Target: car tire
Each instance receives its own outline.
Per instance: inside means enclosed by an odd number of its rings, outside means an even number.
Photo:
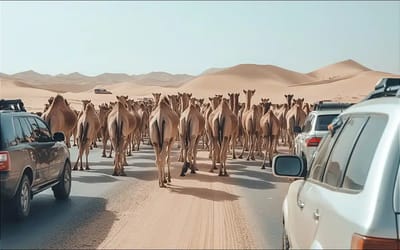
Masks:
[[[13,199],[13,203],[15,210],[14,209],[16,219],[18,220],[22,220],[29,216],[30,210],[31,200],[32,194],[31,187],[31,183],[29,177],[25,174],[24,174],[19,185],[15,195]]]
[[[59,183],[52,188],[54,195],[54,197],[58,200],[64,200],[68,199],[70,194],[71,188],[71,184],[72,180],[71,175],[71,164],[68,162],[66,162],[64,167],[63,172],[59,181]]]
[[[287,250],[291,249],[287,234],[285,228],[283,224],[282,243],[282,248],[283,250]]]

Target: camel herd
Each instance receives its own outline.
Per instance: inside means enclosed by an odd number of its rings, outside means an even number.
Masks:
[[[70,142],[72,135],[74,144],[79,147],[79,154],[73,169],[77,170],[80,162],[80,170],[84,170],[82,158],[84,152],[86,158],[85,169],[89,170],[88,156],[91,148],[97,146],[96,142],[100,140],[103,145],[102,156],[111,158],[114,150],[114,168],[113,175],[126,176],[124,168],[127,164],[126,156],[132,155],[132,151],[140,150],[140,145],[147,137],[155,152],[160,187],[165,187],[165,183],[171,182],[170,165],[170,156],[172,148],[176,142],[180,142],[180,150],[179,161],[183,162],[181,176],[185,176],[186,172],[190,169],[191,173],[196,173],[197,151],[202,141],[202,148],[209,151],[209,157],[212,161],[210,172],[216,170],[219,162],[219,176],[228,176],[227,167],[227,155],[232,153],[232,158],[237,159],[235,150],[239,144],[242,148],[239,158],[243,158],[247,150],[247,160],[255,160],[256,154],[263,157],[262,169],[266,168],[267,162],[271,163],[273,155],[277,152],[279,141],[285,145],[289,145],[289,149],[293,152],[294,148],[293,144],[295,136],[294,127],[303,127],[306,117],[313,107],[301,98],[294,99],[292,94],[285,95],[287,102],[283,104],[272,104],[268,98],[262,98],[258,104],[251,102],[256,90],[243,90],[245,98],[245,103],[239,102],[240,93],[228,93],[229,98],[225,98],[221,95],[210,96],[207,102],[202,99],[195,98],[189,93],[179,93],[175,95],[162,95],[158,93],[153,93],[154,99],[146,99],[142,101],[136,101],[125,96],[117,96],[116,101],[99,105],[97,110],[91,100],[82,100],[82,111],[75,111],[60,94],[50,98],[46,104],[43,112],[38,114],[47,122],[52,133],[57,132],[64,132],[67,146],[72,147]],[[108,140],[111,146],[107,157],[106,150]]]

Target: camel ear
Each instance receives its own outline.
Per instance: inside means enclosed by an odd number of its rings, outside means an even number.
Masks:
[[[182,96],[182,93],[178,92],[178,96]]]
[[[213,100],[210,96],[209,99],[211,102]]]
[[[245,90],[243,90],[244,94],[247,94],[247,91]]]
[[[302,98],[301,101],[304,101],[304,98]]]
[[[285,94],[284,96],[287,98],[289,96]]]
[[[254,94],[256,90],[255,89],[251,92]]]

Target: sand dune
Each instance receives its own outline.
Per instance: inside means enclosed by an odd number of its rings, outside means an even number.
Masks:
[[[127,95],[132,98],[152,97],[152,93],[175,94],[179,92],[191,92],[195,97],[206,98],[218,94],[226,95],[231,92],[241,93],[240,100],[244,102],[243,89],[257,89],[252,103],[258,103],[261,98],[270,98],[273,103],[285,103],[284,94],[291,93],[298,97],[304,97],[306,102],[314,102],[326,99],[357,102],[373,90],[374,86],[381,77],[400,77],[400,75],[374,71],[367,68],[352,60],[347,60],[327,66],[306,74],[293,71],[270,65],[243,64],[206,73],[194,78],[188,75],[174,75],[162,72],[157,72],[136,76],[136,80],[132,80],[133,76],[122,74],[107,73],[97,76],[97,80],[92,80],[87,82],[79,80],[88,76],[77,73],[53,76],[39,74],[33,71],[24,72],[9,76],[4,74],[0,75],[1,89],[1,98],[21,98],[26,102],[26,106],[33,111],[41,111],[49,96],[54,96],[58,93],[62,93],[70,102],[75,109],[81,110],[81,99],[91,99],[95,105],[116,100],[115,95]],[[111,95],[94,93],[94,88],[104,88],[112,91]],[[38,84],[38,80],[42,75],[44,79],[48,78],[59,79],[55,82]],[[28,81],[15,79],[16,75],[21,78],[33,77]]]

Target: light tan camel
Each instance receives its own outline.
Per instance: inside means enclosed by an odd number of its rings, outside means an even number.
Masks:
[[[100,131],[101,133],[103,146],[102,157],[106,157],[106,150],[107,142],[109,139],[108,125],[107,121],[109,113],[110,113],[112,108],[107,105],[108,104],[104,104],[99,106],[100,111],[99,115],[100,127]],[[111,158],[112,149],[111,147],[108,158]]]
[[[265,149],[264,157],[262,167],[260,168],[265,169],[266,164],[267,154],[268,152],[269,162],[270,166],[272,163],[272,159],[274,151],[274,147],[276,147],[278,138],[279,136],[279,130],[280,128],[278,119],[270,108],[271,104],[270,102],[266,102],[264,103],[263,104],[263,111],[264,115],[260,118],[261,135],[264,140],[263,145]]]
[[[124,165],[126,165],[126,151],[128,143],[128,137],[132,132],[135,128],[135,119],[133,115],[127,110],[126,98],[117,96],[118,102],[114,106],[109,115],[107,119],[107,125],[110,138],[112,146],[115,152],[114,163],[114,170],[113,175],[117,175],[126,176],[124,169]]]
[[[213,150],[212,133],[211,129],[212,125],[209,121],[210,121],[210,116],[212,113],[218,106],[221,103],[222,99],[222,95],[216,95],[214,97],[210,98],[209,97],[210,103],[210,104],[206,111],[205,112],[205,129],[208,140],[210,142],[209,153],[209,159],[212,159]],[[217,155],[217,160],[218,164],[220,162],[219,157],[219,155]],[[217,169],[216,166],[215,169]]]
[[[154,110],[157,106],[161,96],[161,93],[152,93],[154,100],[154,105],[152,110]]]
[[[190,104],[186,110],[181,114],[179,126],[179,133],[181,141],[181,146],[183,149],[183,158],[184,162],[181,173],[181,176],[185,176],[185,174],[190,167],[191,173],[195,173],[196,168],[197,148],[199,140],[204,130],[205,126],[205,120],[197,108],[195,104]]]
[[[182,93],[178,92],[179,99],[180,103],[180,113],[183,113],[185,109],[189,106],[190,100],[192,96],[192,94],[186,93]]]
[[[49,126],[53,135],[56,132],[63,132],[65,136],[66,141],[66,145],[70,148],[71,147],[70,140],[73,130],[76,125],[77,120],[77,116],[65,102],[65,100],[62,96],[57,94],[52,103],[47,111],[42,114],[42,118],[46,121]]]
[[[238,119],[240,106],[239,102],[239,99],[240,93],[228,93],[229,99],[230,108]],[[241,125],[240,121],[237,127],[236,125],[236,130],[235,130],[230,142],[232,149],[232,158],[235,159],[236,159],[236,152],[235,152],[237,140],[238,139]]]
[[[150,121],[149,122],[150,137],[154,150],[156,154],[156,165],[158,170],[159,184],[160,187],[165,187],[165,183],[171,182],[170,167],[170,153],[172,145],[178,133],[178,128],[179,118],[175,112],[171,109],[170,104],[167,97],[163,96],[160,100],[154,111],[152,112]],[[168,171],[166,176],[165,171],[165,162],[167,162]]]
[[[297,126],[301,128],[303,127],[306,118],[306,114],[305,113],[302,109],[302,104],[305,98],[301,99],[300,98],[294,101],[295,104],[292,107],[287,113],[286,117],[287,125],[287,132],[289,147],[289,151],[293,153],[294,153],[294,139],[296,135],[295,131],[294,133],[294,128]]]
[[[280,131],[279,136],[280,134],[282,144],[285,145],[287,144],[287,123],[286,116],[289,109],[287,103],[281,105],[280,104],[276,105],[276,108],[274,109],[274,113],[278,120],[279,120],[280,126]]]
[[[138,106],[136,104],[133,99],[126,99],[126,100],[128,106],[128,110],[133,116],[135,120],[134,124],[131,125],[135,127],[134,128],[131,134],[129,135],[128,140],[129,140],[128,147],[128,156],[132,156],[132,150],[135,150],[135,141],[138,146],[136,151],[139,151],[140,145],[140,134],[141,122],[142,124],[141,118],[137,111],[138,110]]]
[[[311,112],[311,107],[309,103],[305,103],[303,107],[303,111],[305,112],[306,116]]]
[[[179,117],[181,113],[180,110],[180,99],[178,95],[168,95],[169,101],[171,104],[171,108],[176,112]]]
[[[84,106],[86,106],[81,116],[78,121],[77,130],[78,147],[79,151],[78,157],[73,169],[74,170],[78,170],[78,164],[80,161],[80,170],[83,170],[83,165],[82,156],[85,151],[86,159],[86,170],[89,170],[88,156],[90,149],[91,144],[92,145],[93,141],[97,139],[97,134],[100,128],[100,123],[93,104],[89,102]]]
[[[209,172],[213,172],[213,170],[216,166],[217,158],[221,159],[220,160],[219,176],[228,176],[226,165],[227,151],[229,146],[229,142],[231,138],[235,132],[238,122],[237,118],[230,108],[227,102],[224,99],[215,110],[210,114],[208,123],[211,125],[211,132],[213,145],[212,149],[213,149],[212,159],[213,161],[212,166]]]
[[[251,106],[251,99],[255,92],[255,90],[243,90],[246,96],[246,108],[243,114],[242,119],[242,125],[244,130],[245,140],[245,144],[249,143],[249,152],[247,160],[255,160],[254,151],[257,144],[257,138],[260,132],[259,121],[261,115],[256,104]],[[239,158],[242,158],[245,150],[244,146],[242,152]]]
[[[141,103],[139,106],[138,113],[140,117],[141,122],[140,133],[140,137],[142,142],[144,143],[144,137],[146,136],[148,128],[149,120],[149,113],[147,108],[146,107],[144,103]]]

